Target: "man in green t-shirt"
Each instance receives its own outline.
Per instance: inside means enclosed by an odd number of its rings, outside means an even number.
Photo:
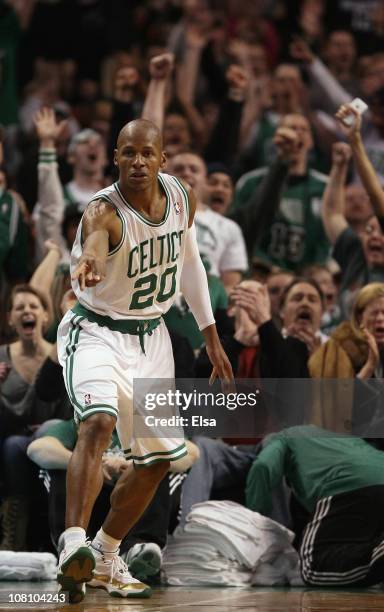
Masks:
[[[330,246],[325,235],[320,214],[321,208],[321,201],[327,180],[326,176],[308,167],[308,155],[313,143],[309,122],[304,115],[297,113],[284,116],[276,132],[274,141],[277,149],[277,159],[271,166],[256,169],[243,175],[239,180],[236,187],[234,204],[230,216],[246,229],[247,246],[253,250],[253,256],[285,269],[295,271],[305,266],[316,263],[323,263],[328,259]],[[250,228],[247,218],[253,220]]]
[[[384,454],[360,438],[339,435],[314,426],[300,426],[283,430],[265,440],[263,449],[254,462],[248,474],[246,490],[246,503],[249,508],[266,515],[272,507],[271,493],[285,477],[300,503],[311,516],[303,532],[299,551],[302,577],[307,584],[319,586],[371,586],[384,580]]]

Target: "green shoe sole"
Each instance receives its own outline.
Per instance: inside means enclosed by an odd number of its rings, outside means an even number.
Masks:
[[[88,547],[81,547],[74,552],[62,565],[57,580],[61,587],[61,592],[69,592],[69,603],[78,603],[84,599],[85,591],[83,588],[83,584],[93,579],[93,571],[95,567],[95,560],[92,553]]]

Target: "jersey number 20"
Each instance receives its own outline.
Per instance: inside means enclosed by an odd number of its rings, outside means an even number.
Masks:
[[[137,289],[133,294],[129,308],[131,310],[140,310],[152,306],[154,299],[158,302],[165,302],[175,293],[176,287],[176,276],[177,266],[175,265],[165,270],[160,277],[157,274],[153,273],[140,278],[135,282],[134,288]],[[155,296],[156,290],[157,292],[156,299]]]

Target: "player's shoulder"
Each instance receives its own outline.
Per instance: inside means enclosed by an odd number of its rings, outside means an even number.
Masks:
[[[163,173],[159,173],[159,177],[160,181],[168,192],[170,193],[171,197],[177,200],[182,196],[185,201],[186,210],[188,214],[189,224],[191,223],[194,217],[196,209],[196,198],[193,191],[188,183],[174,175]]]
[[[256,182],[263,178],[266,174],[269,168],[265,167],[261,167],[247,172],[240,177],[237,182],[235,188],[236,191],[240,191],[242,188],[250,182]]]
[[[117,197],[116,184],[114,183],[110,185],[101,189],[95,193],[89,202],[84,212],[86,216],[87,215],[97,216],[116,212],[116,201]]]
[[[116,190],[116,183],[112,183],[112,184],[105,187],[96,192],[93,196],[90,201],[90,203],[96,201],[104,200],[108,202],[113,203],[116,196],[117,191]]]
[[[166,173],[159,173],[159,179],[167,185],[178,188],[180,190],[184,193],[187,198],[191,192],[191,187],[187,182],[180,178],[174,175]]]

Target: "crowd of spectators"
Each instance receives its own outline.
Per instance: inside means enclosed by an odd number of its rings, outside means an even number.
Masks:
[[[64,518],[65,470],[76,441],[76,431],[57,356],[55,337],[60,318],[75,302],[69,275],[70,250],[84,209],[96,191],[116,180],[113,153],[119,129],[137,116],[154,121],[162,130],[168,171],[189,183],[198,198],[195,224],[218,331],[237,379],[286,380],[274,398],[279,407],[291,400],[292,415],[284,413],[283,426],[306,423],[342,434],[357,433],[379,448],[371,461],[384,464],[375,424],[380,425],[382,408],[379,384],[371,388],[367,407],[360,395],[372,380],[384,377],[384,0],[262,0],[255,2],[236,0],[3,0],[0,4],[0,328],[0,430],[2,521],[1,550],[58,549]],[[191,440],[187,461],[175,462],[149,509],[123,543],[122,552],[133,568],[138,545],[146,543],[159,552],[178,520],[182,526],[192,504],[225,494],[292,527],[295,523],[287,509],[264,503],[268,487],[276,484],[273,449],[290,446],[284,437],[265,443],[256,440]],[[173,344],[177,378],[209,378],[210,369],[201,334],[181,293],[165,317]],[[94,512],[91,529],[97,530],[106,512],[110,488],[123,470],[130,469],[115,438],[103,460],[105,484]],[[323,389],[320,401],[312,403],[309,411],[292,383],[295,379],[348,379],[353,385]],[[36,521],[36,497],[49,516],[49,538],[33,539],[32,520]],[[343,494],[363,487],[365,474],[332,490]],[[267,406],[260,407],[260,433],[270,432],[271,418]],[[348,105],[358,95],[369,107],[362,118]],[[304,472],[308,448],[292,447]],[[306,503],[293,481],[291,487],[310,514],[319,498]],[[303,578],[313,584],[315,571],[303,562]],[[145,578],[159,569],[139,566],[138,577]],[[336,449],[349,462],[354,447]],[[320,444],[314,448],[324,459],[329,447]],[[383,486],[371,477],[365,486]],[[49,494],[43,495],[39,470]],[[378,547],[376,533],[366,537]]]

